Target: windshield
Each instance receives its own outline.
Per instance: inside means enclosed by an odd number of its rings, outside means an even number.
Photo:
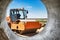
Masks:
[[[24,18],[23,13],[24,12],[20,11],[19,10],[20,18]]]

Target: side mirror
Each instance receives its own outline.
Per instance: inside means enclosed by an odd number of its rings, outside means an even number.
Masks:
[[[28,15],[28,10],[27,13]]]

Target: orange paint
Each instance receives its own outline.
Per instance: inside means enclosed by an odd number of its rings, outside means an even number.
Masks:
[[[35,28],[36,30],[41,28],[42,26],[42,24],[41,23],[37,21],[33,21],[23,22],[19,21],[19,23],[13,22],[11,21],[10,17],[8,17],[6,18],[7,22],[11,24],[10,26],[12,27],[9,27],[13,30],[19,30],[26,32],[25,30],[29,30],[27,31],[32,30],[32,32]],[[18,26],[18,29],[17,28]]]
[[[30,29],[37,29],[41,28],[41,26],[42,24],[38,22],[28,22],[26,23],[25,24],[25,30]]]

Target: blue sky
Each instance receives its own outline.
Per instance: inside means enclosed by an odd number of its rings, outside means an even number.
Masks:
[[[27,11],[28,9],[28,13],[29,12],[27,16],[29,17],[27,18],[47,18],[47,11],[45,5],[39,0],[13,0],[9,5],[7,9],[7,17],[9,14],[9,10],[15,8],[23,8],[24,7]]]

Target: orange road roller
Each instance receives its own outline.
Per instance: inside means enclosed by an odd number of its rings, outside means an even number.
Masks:
[[[14,31],[20,34],[27,33],[31,33],[36,32],[36,30],[41,28],[42,26],[42,24],[41,23],[37,21],[32,19],[32,20],[28,18],[27,19],[28,10],[23,9],[25,8],[20,9],[22,8],[18,9],[10,9],[10,16],[6,17],[7,22],[9,26],[12,30],[13,31]],[[21,17],[21,14],[24,14],[23,15],[23,17]],[[21,12],[20,14],[20,10]]]

